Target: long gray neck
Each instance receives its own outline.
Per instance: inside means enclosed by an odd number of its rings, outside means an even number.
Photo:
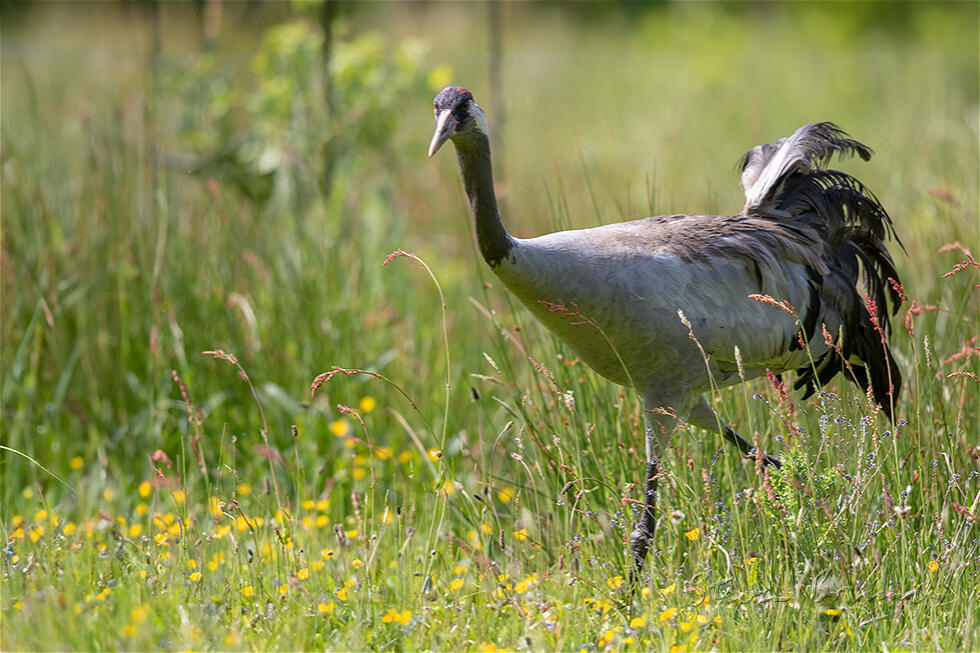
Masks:
[[[485,134],[475,130],[454,140],[466,193],[469,199],[474,218],[478,245],[482,256],[491,267],[497,267],[515,244],[501,222],[496,200],[494,188],[489,139]]]

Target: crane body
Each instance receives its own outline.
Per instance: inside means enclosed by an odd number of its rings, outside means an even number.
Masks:
[[[482,256],[503,284],[548,328],[599,374],[618,384],[635,388],[642,398],[647,429],[644,505],[632,536],[633,578],[638,578],[655,531],[656,479],[666,441],[681,421],[721,435],[747,455],[755,451],[716,414],[704,398],[707,391],[772,372],[797,371],[796,387],[808,396],[840,372],[867,391],[890,418],[902,378],[884,339],[889,327],[889,303],[894,313],[899,302],[898,275],[884,241],[894,235],[889,217],[872,193],[850,175],[825,168],[832,154],[856,154],[867,161],[872,152],[830,123],[806,124],[789,137],[750,149],[742,159],[742,184],[747,203],[736,216],[669,215],[548,234],[526,239],[511,237],[501,222],[495,196],[486,116],[464,87],[450,86],[435,97],[436,130],[429,148],[430,157],[449,139],[455,146]],[[764,464],[780,466],[778,459],[764,455]],[[771,305],[786,301],[785,311]]]
[[[751,261],[737,257],[713,260],[711,267],[660,238],[658,226],[683,223],[682,229],[694,232],[715,228],[718,217],[696,215],[646,219],[581,230],[560,232],[521,241],[494,272],[546,327],[568,344],[586,363],[607,379],[654,395],[702,393],[710,388],[708,369],[716,386],[739,381],[734,350],[740,331],[754,334],[752,339],[741,339],[740,352],[746,379],[763,374],[766,369],[796,369],[807,362],[806,351],[788,351],[787,346],[799,329],[793,317],[747,298],[750,293],[767,293],[805,307],[808,291],[798,281],[798,264],[783,262],[784,273],[765,288],[758,284]],[[689,365],[692,356],[700,355],[677,311],[682,311],[709,357],[708,365]],[[827,346],[820,341],[814,354],[821,355]],[[673,405],[683,419],[685,406]]]

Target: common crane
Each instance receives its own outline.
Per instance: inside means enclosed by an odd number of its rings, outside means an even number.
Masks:
[[[797,371],[796,387],[807,397],[841,371],[864,389],[891,419],[902,379],[884,338],[899,303],[899,279],[884,240],[896,239],[890,218],[873,194],[853,176],[826,168],[832,155],[855,154],[868,161],[872,151],[829,122],[803,125],[789,137],[750,149],[741,160],[745,206],[735,216],[667,215],[522,239],[511,236],[501,222],[494,190],[487,118],[465,87],[448,86],[434,98],[436,125],[428,153],[431,158],[448,139],[453,141],[473,215],[480,253],[498,278],[548,328],[603,377],[641,393],[646,423],[646,474],[644,505],[631,538],[634,579],[638,577],[654,534],[657,473],[666,439],[680,421],[711,431],[718,431],[745,454],[755,453],[751,445],[720,419],[704,398],[704,392],[772,372]],[[765,456],[765,464],[779,466],[777,458]],[[780,302],[785,311],[766,305]]]

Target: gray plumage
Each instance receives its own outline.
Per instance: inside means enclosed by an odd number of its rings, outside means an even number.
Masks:
[[[665,443],[679,420],[721,434],[746,454],[752,447],[717,416],[703,397],[706,391],[772,372],[797,371],[796,387],[807,396],[840,372],[869,392],[890,418],[902,380],[884,338],[899,301],[897,272],[884,240],[894,235],[890,218],[873,194],[851,175],[826,168],[832,156],[855,154],[868,161],[872,151],[828,122],[805,125],[789,137],[750,149],[740,160],[746,205],[734,216],[667,215],[522,239],[509,235],[501,222],[494,193],[486,117],[465,88],[448,86],[434,99],[437,127],[429,149],[430,157],[448,140],[454,141],[482,255],[498,277],[538,319],[601,375],[637,390],[643,398],[647,428],[646,505],[633,536],[634,572],[639,572],[654,531],[655,477]],[[759,294],[790,303],[799,319],[758,300]],[[779,466],[777,459],[766,456],[765,463]]]

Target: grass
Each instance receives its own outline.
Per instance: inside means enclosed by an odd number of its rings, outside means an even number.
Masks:
[[[398,121],[380,147],[367,132],[340,154],[332,193],[317,185],[313,156],[303,150],[266,199],[250,198],[226,169],[198,172],[153,165],[152,150],[184,154],[181,122],[197,96],[163,94],[164,75],[216,65],[190,86],[203,97],[221,72],[248,80],[255,25],[229,8],[227,39],[211,64],[167,21],[154,83],[146,67],[64,38],[42,58],[29,46],[87,19],[49,6],[17,18],[5,9],[3,51],[2,431],[0,530],[4,539],[0,649],[298,649],[975,650],[980,644],[978,514],[977,268],[968,252],[977,252],[976,6],[903,7],[898,25],[883,24],[861,4],[842,14],[811,5],[770,12],[698,4],[650,11],[559,16],[547,7],[509,6],[504,15],[504,101],[488,96],[477,40],[483,16],[464,6],[362,7],[345,18],[344,42],[368,24],[390,40],[428,36],[430,50],[402,80],[365,112]],[[732,163],[748,146],[786,134],[805,121],[830,118],[878,151],[869,164],[846,164],[890,209],[907,253],[896,254],[909,299],[897,316],[891,342],[906,382],[892,425],[841,379],[804,403],[764,379],[718,392],[711,400],[728,422],[785,460],[785,474],[767,477],[710,433],[678,431],[668,456],[647,588],[632,595],[625,586],[628,540],[641,494],[643,431],[637,398],[586,370],[505,293],[477,259],[452,156],[420,164],[431,131],[428,79],[438,86],[448,60],[491,116],[506,115],[498,157],[506,221],[519,234],[676,210],[729,212],[741,205]],[[123,48],[141,49],[145,17],[109,12],[98,19]],[[318,143],[316,106],[295,99],[288,127]],[[387,49],[363,42],[343,55],[369,70]],[[190,123],[204,133],[220,123],[201,109]]]

